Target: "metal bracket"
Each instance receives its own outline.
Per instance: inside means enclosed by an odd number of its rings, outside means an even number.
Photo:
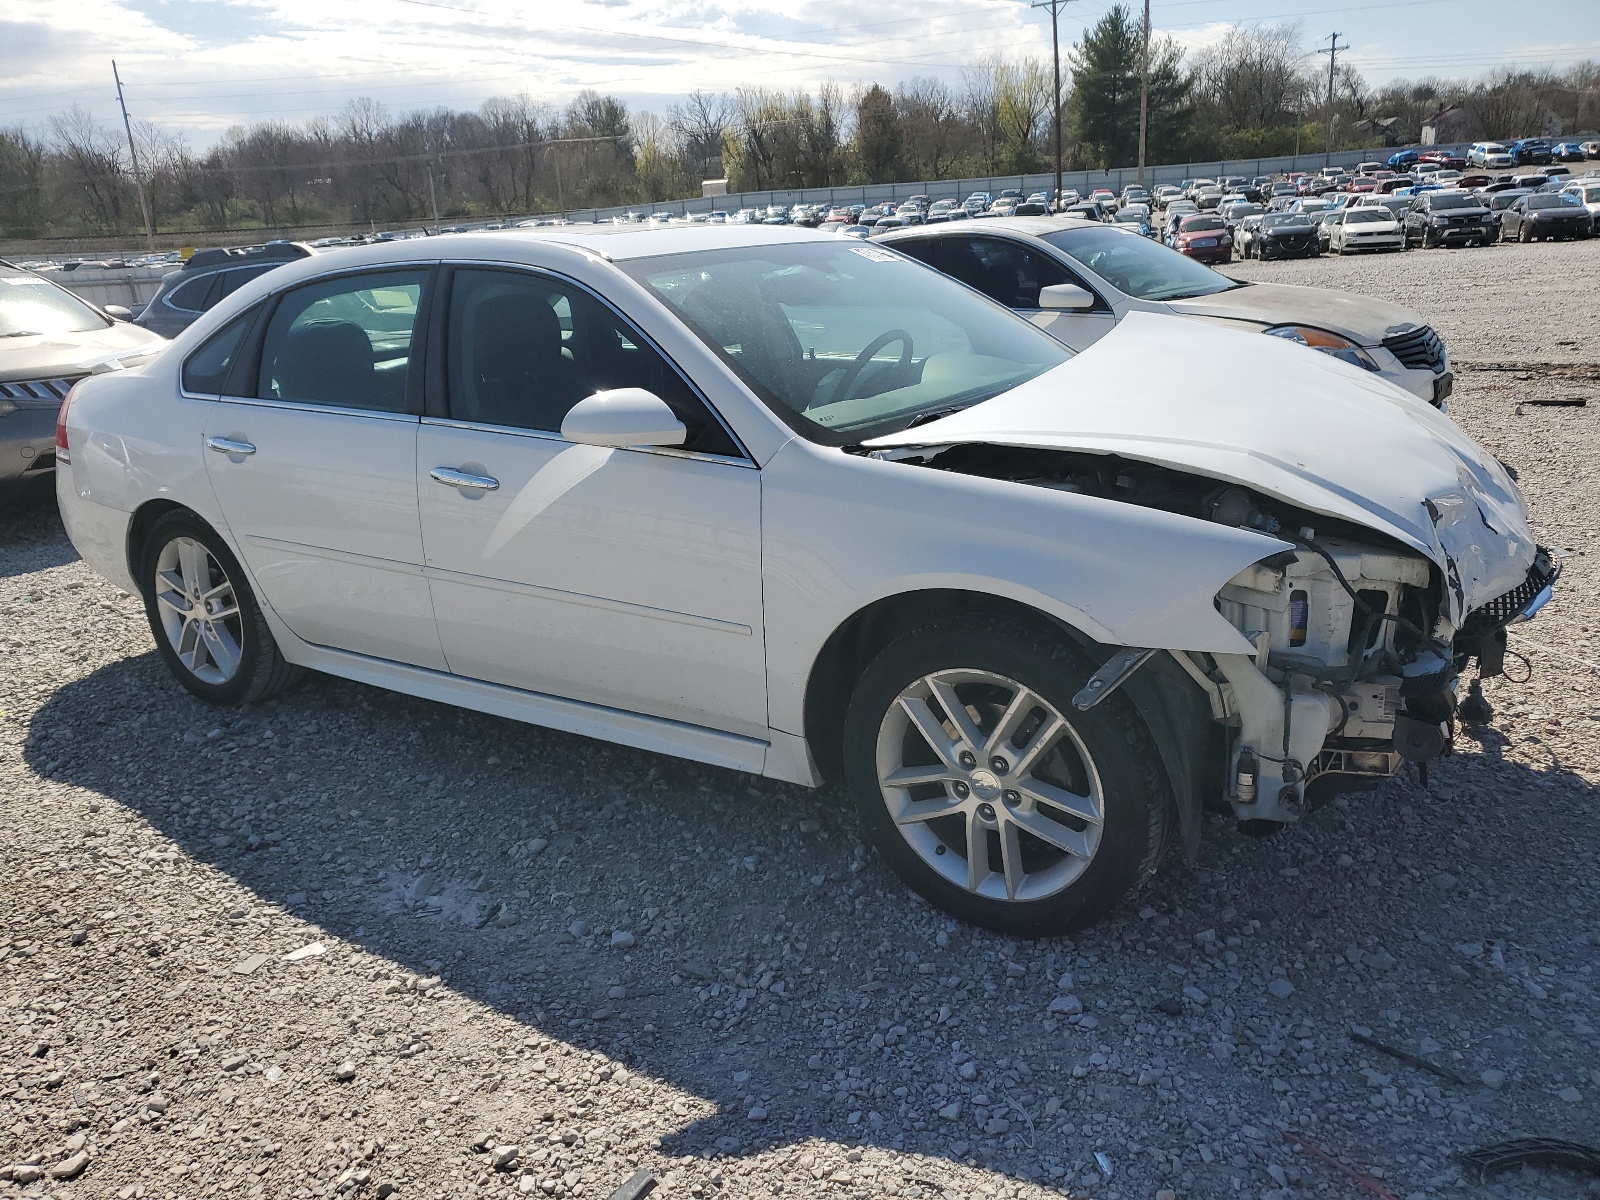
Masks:
[[[1158,651],[1151,649],[1128,647],[1120,650],[1098,669],[1085,685],[1072,699],[1073,706],[1080,711],[1088,711],[1116,690],[1141,666]]]

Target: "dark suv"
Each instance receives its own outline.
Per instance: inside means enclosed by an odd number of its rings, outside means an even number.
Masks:
[[[164,276],[159,290],[135,320],[135,324],[169,338],[181,332],[199,316],[245,283],[284,263],[316,253],[310,246],[292,242],[273,242],[260,245],[199,250],[179,269]]]
[[[1471,244],[1487,245],[1496,240],[1499,231],[1496,219],[1478,196],[1462,191],[1441,190],[1423,193],[1414,197],[1402,220],[1402,236],[1406,249],[1417,243],[1424,247]]]

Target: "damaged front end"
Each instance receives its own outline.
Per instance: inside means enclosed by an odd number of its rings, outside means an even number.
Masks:
[[[887,453],[932,467],[1138,505],[1264,534],[1287,546],[1242,570],[1219,590],[1214,606],[1254,650],[1237,654],[1169,650],[1190,677],[1208,693],[1213,720],[1223,727],[1225,778],[1211,781],[1204,794],[1221,795],[1242,821],[1292,822],[1323,798],[1391,776],[1409,761],[1425,772],[1428,761],[1451,751],[1456,730],[1460,674],[1476,661],[1479,678],[1501,673],[1508,625],[1532,616],[1549,599],[1560,568],[1549,551],[1536,547],[1522,583],[1464,613],[1462,575],[1505,577],[1505,556],[1519,552],[1484,536],[1471,543],[1476,558],[1466,562],[1441,552],[1442,565],[1389,535],[1228,483],[1114,455],[970,444]],[[1082,708],[1096,704],[1142,666],[1149,654],[1136,649],[1113,656],[1075,702]]]
[[[1226,681],[1230,710],[1238,716],[1227,799],[1242,819],[1290,821],[1318,799],[1391,775],[1409,761],[1425,776],[1428,760],[1451,752],[1456,729],[1460,675],[1475,661],[1479,679],[1503,673],[1507,625],[1530,618],[1549,599],[1560,569],[1548,550],[1539,547],[1523,584],[1468,613],[1459,628],[1451,618],[1446,573],[1413,550],[1347,531],[1322,535],[1310,525],[1272,531],[1296,546],[1242,571],[1218,594],[1218,610],[1258,649],[1253,656],[1213,656],[1209,666]]]

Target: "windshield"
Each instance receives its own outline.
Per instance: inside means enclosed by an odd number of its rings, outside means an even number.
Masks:
[[[1061,230],[1043,235],[1043,239],[1128,296],[1149,301],[1173,300],[1207,295],[1242,286],[1186,256],[1146,238],[1108,227]]]
[[[1364,208],[1347,211],[1344,220],[1348,224],[1382,222],[1383,223],[1391,223],[1394,217],[1388,212],[1380,208]]]
[[[622,264],[626,271],[657,295],[787,423],[811,439],[841,445],[903,429],[920,419],[974,404],[1010,389],[1066,361],[1072,352],[1047,334],[960,283],[880,246],[799,243],[739,247],[649,258]]]
[[[106,329],[110,322],[69,292],[36,276],[0,272],[0,337],[17,337],[31,335],[53,335]]]
[[[1561,195],[1546,194],[1542,195],[1532,195],[1527,198],[1526,208],[1530,210],[1537,209],[1558,208],[1568,206],[1575,206],[1579,203],[1574,197]]]
[[[1180,232],[1210,231],[1226,229],[1226,224],[1221,218],[1213,216],[1188,217],[1181,221],[1179,226]]]
[[[1429,200],[1429,208],[1433,211],[1464,209],[1481,207],[1480,203],[1475,197],[1465,194],[1433,194]]]
[[[1310,226],[1311,222],[1309,217],[1301,214],[1275,214],[1266,217],[1263,222],[1263,228],[1280,228],[1290,226]]]

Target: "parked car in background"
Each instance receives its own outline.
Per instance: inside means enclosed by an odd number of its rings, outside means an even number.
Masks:
[[[1151,236],[1151,216],[1148,208],[1142,204],[1135,204],[1119,209],[1112,218],[1113,223],[1135,229],[1143,236]]]
[[[1570,196],[1583,205],[1593,218],[1600,220],[1600,176],[1589,180],[1580,180],[1563,185],[1560,195]]]
[[[1387,159],[1387,166],[1397,171],[1403,171],[1419,160],[1419,153],[1416,149],[1398,151]]]
[[[1560,194],[1537,193],[1521,197],[1503,211],[1500,220],[1500,240],[1515,239],[1522,242],[1591,237],[1594,230],[1594,220],[1587,208],[1575,197]]]
[[[0,260],[0,483],[49,474],[55,463],[55,428],[61,403],[73,383],[92,374],[141,365],[167,344],[163,337],[128,322],[126,309],[96,307],[49,279]]]
[[[1546,164],[1552,162],[1552,147],[1549,139],[1540,137],[1517,139],[1511,144],[1510,149],[1516,164]]]
[[[1575,141],[1563,141],[1552,146],[1552,156],[1559,162],[1584,162],[1588,156],[1585,151],[1583,143]]]
[[[1533,190],[1524,188],[1509,188],[1484,196],[1484,203],[1489,210],[1490,220],[1495,228],[1495,237],[1498,239],[1504,211],[1525,196],[1536,194]]]
[[[1212,213],[1186,217],[1181,220],[1176,231],[1174,248],[1180,253],[1201,262],[1216,264],[1226,264],[1232,261],[1233,238],[1224,219]]]
[[[1151,204],[1151,194],[1148,189],[1140,185],[1135,184],[1126,186],[1123,190],[1121,198],[1121,203],[1124,207],[1137,204],[1147,205]]]
[[[1389,210],[1380,206],[1343,209],[1330,215],[1325,225],[1328,232],[1328,251],[1336,255],[1362,251],[1403,250],[1403,238],[1399,222]]]
[[[1311,214],[1317,236],[1319,253],[1328,252],[1330,239],[1330,222],[1341,213],[1339,208],[1331,208]]]
[[[1180,315],[1291,340],[1366,370],[1402,388],[1421,401],[1442,406],[1454,387],[1443,342],[1418,314],[1400,306],[1345,291],[1235,281],[1188,257],[1121,227],[1035,218],[1018,218],[959,229],[940,226],[889,233],[880,242],[950,274],[1033,321],[1075,349],[1086,349],[1132,312]],[[1298,222],[1313,247],[1315,237],[1304,218],[1268,216],[1255,220]]]
[[[174,337],[200,316],[246,283],[282,265],[318,253],[308,245],[291,242],[272,242],[260,245],[197,250],[180,269],[164,276],[156,294],[145,306],[133,323],[165,338]]]
[[[1467,150],[1467,166],[1484,166],[1490,170],[1505,170],[1517,164],[1517,159],[1510,151],[1510,147],[1500,142],[1474,142],[1471,149]]]
[[[1252,256],[1259,260],[1301,257],[1316,257],[1320,252],[1313,216],[1297,213],[1268,213],[1250,242]]]
[[[1235,250],[1240,258],[1249,258],[1253,256],[1256,242],[1265,213],[1257,213],[1244,216],[1234,230]]]
[[[1250,216],[1263,214],[1265,210],[1261,204],[1247,200],[1243,200],[1224,205],[1219,209],[1219,213],[1228,224],[1231,229],[1236,229],[1244,219]]]
[[[1407,247],[1415,243],[1425,247],[1477,244],[1486,246],[1495,239],[1496,225],[1488,209],[1480,198],[1470,193],[1458,191],[1432,191],[1414,197],[1403,219],[1403,233]]]
[[[1220,203],[1224,193],[1222,188],[1215,184],[1205,184],[1192,189],[1191,196],[1200,211],[1214,210]]]
[[[1041,191],[1032,194],[1015,207],[1015,215],[1047,215],[1052,211],[1047,193]]]

